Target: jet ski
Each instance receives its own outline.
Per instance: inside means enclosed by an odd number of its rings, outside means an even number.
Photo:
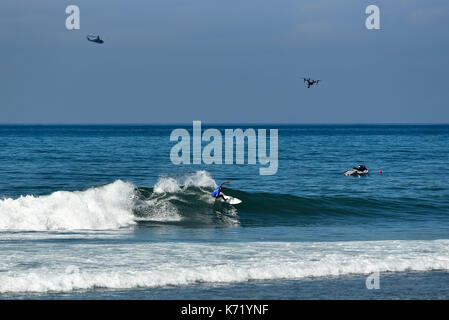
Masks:
[[[367,168],[363,165],[360,165],[356,168],[354,168],[343,173],[345,174],[342,175],[347,176],[358,176],[367,175],[369,172]]]

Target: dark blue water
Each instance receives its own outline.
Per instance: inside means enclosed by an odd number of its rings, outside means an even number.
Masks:
[[[174,165],[170,160],[170,151],[175,143],[170,141],[170,132],[183,126],[0,126],[0,297],[51,298],[271,298],[449,298],[447,290],[441,288],[449,269],[449,126],[329,126],[283,126],[242,125],[238,126],[212,126],[224,132],[225,128],[279,128],[279,169],[274,176],[259,175],[260,165]],[[244,201],[234,206],[212,200],[210,193],[218,182],[231,180],[223,192]],[[365,164],[371,172],[365,177],[344,177],[343,172],[359,164]],[[381,286],[379,290],[367,290],[364,279],[374,272],[380,272]]]

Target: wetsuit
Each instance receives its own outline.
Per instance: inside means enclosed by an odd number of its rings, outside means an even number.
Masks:
[[[222,193],[221,195],[221,190],[219,189],[221,189],[223,184],[220,184],[212,193],[212,195],[215,199],[222,198],[225,202],[226,200]]]

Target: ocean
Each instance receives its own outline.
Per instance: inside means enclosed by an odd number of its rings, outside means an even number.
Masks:
[[[273,175],[259,175],[260,164],[205,164],[175,165],[170,161],[170,151],[174,144],[169,135],[176,128],[192,129],[191,125],[0,125],[0,299],[449,299],[449,125],[203,125],[203,129],[215,128],[223,132],[228,128],[275,128],[279,130],[278,171]],[[214,201],[210,195],[218,183],[227,180],[232,182],[224,186],[224,193],[242,200],[237,206]],[[345,177],[343,172],[363,163],[370,171],[367,177]],[[367,283],[377,276],[374,288]]]

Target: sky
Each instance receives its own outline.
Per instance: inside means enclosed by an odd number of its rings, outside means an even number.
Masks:
[[[269,0],[2,0],[0,4],[0,124],[69,124],[190,123],[194,120],[215,123],[449,123],[449,2],[445,0]],[[380,30],[367,30],[365,25],[367,5],[377,5],[380,9]],[[67,30],[65,8],[76,4],[80,9],[80,30]],[[307,89],[301,77],[310,77],[323,80],[317,86]],[[100,34],[106,43],[100,45],[86,41],[87,34]]]

